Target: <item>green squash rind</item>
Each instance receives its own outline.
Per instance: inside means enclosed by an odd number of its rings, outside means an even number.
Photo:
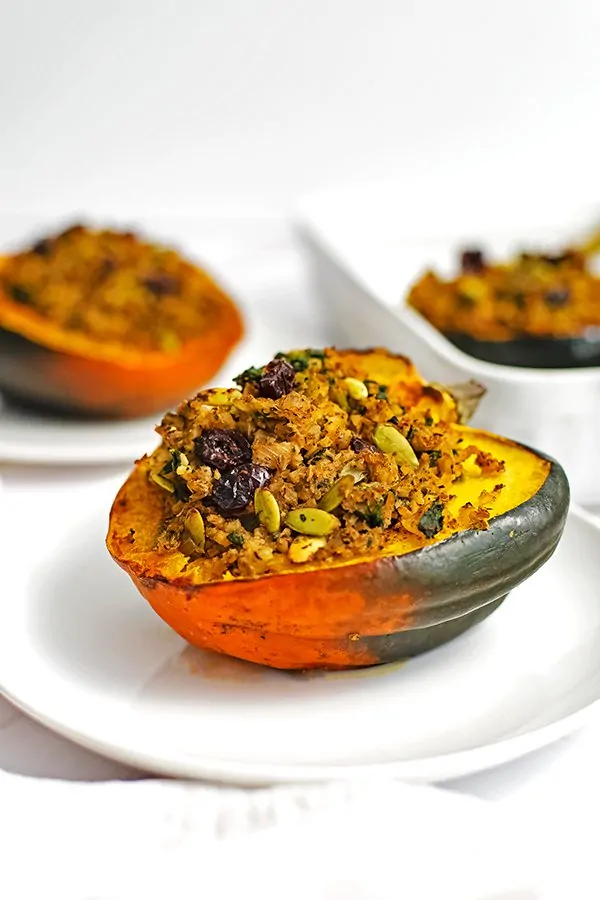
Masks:
[[[461,333],[445,332],[445,337],[455,346],[463,352],[480,360],[497,364],[527,368],[552,369],[593,367],[600,366],[600,338],[523,338],[505,341],[483,341]]]
[[[381,564],[388,563],[393,567],[392,581],[396,579],[416,593],[415,615],[410,629],[386,635],[365,637],[368,646],[382,662],[390,662],[426,651],[445,643],[488,615],[503,601],[508,593],[528,578],[552,556],[563,533],[569,506],[570,492],[567,477],[559,463],[538,453],[540,457],[551,460],[551,469],[542,487],[527,501],[491,520],[488,530],[462,532],[445,541],[396,558],[381,560]]]

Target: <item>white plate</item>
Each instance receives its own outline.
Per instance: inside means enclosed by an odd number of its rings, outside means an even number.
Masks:
[[[574,498],[584,504],[600,504],[600,481],[595,474],[600,466],[600,367],[548,370],[527,369],[483,362],[460,351],[428,322],[402,302],[408,288],[428,266],[446,272],[454,267],[459,246],[482,245],[499,257],[525,246],[559,246],[598,225],[599,205],[576,208],[571,197],[515,197],[509,191],[503,196],[457,192],[454,187],[433,199],[408,194],[406,188],[393,184],[337,189],[307,198],[301,208],[303,231],[312,258],[318,291],[329,316],[328,341],[363,346],[382,344],[409,356],[429,379],[449,383],[475,378],[486,386],[487,392],[475,420],[483,428],[503,434],[555,456],[567,470]]]
[[[15,489],[5,483],[2,509],[11,511],[0,523],[3,585],[0,601],[0,690],[18,706],[52,728],[82,744],[121,761],[157,772],[250,784],[391,775],[407,779],[438,780],[465,775],[519,756],[573,731],[589,717],[600,696],[600,603],[600,529],[594,517],[576,510],[571,513],[563,541],[551,561],[481,625],[446,646],[401,666],[378,667],[357,672],[303,675],[277,672],[191,649],[158,618],[103,548],[108,510],[118,483],[113,477],[76,490],[59,483]]]
[[[116,463],[134,459],[149,451],[158,440],[153,438],[153,428],[160,417],[120,422],[72,422],[29,413],[5,404],[0,399],[0,461],[23,463],[66,464],[81,464]]]

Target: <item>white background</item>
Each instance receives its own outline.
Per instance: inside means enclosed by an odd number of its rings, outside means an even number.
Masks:
[[[147,213],[250,216],[282,214],[298,194],[315,187],[393,172],[410,182],[422,178],[424,202],[433,202],[438,185],[451,181],[471,190],[518,191],[535,185],[550,193],[574,183],[594,192],[599,164],[600,4],[592,0],[267,0],[0,0],[0,212],[55,213],[83,211],[129,216]]]
[[[251,228],[234,231],[246,241],[261,216],[279,219],[289,212],[298,194],[332,184],[393,175],[412,187],[408,193],[433,210],[446,184],[483,196],[501,193],[517,198],[525,192],[575,194],[577,199],[597,200],[600,166],[600,2],[594,0],[223,0],[0,0],[0,239],[9,239],[15,222],[88,213],[123,218],[164,216],[223,217],[215,243],[243,255],[231,231],[233,220],[248,219]],[[499,801],[534,834],[553,833],[558,822],[588,860],[594,859],[595,833],[580,815],[582,797],[598,797],[599,725],[521,762],[453,784],[460,790]],[[48,733],[0,700],[0,767],[27,774],[95,778],[127,774],[120,766],[100,760]],[[409,201],[398,213],[411,221]],[[561,896],[583,897],[574,888]]]

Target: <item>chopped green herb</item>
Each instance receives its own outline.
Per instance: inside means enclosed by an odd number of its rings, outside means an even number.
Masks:
[[[263,368],[258,368],[251,366],[232,380],[242,388],[247,382],[257,383],[263,375]]]
[[[31,301],[31,292],[27,289],[19,285],[13,284],[7,284],[6,289],[10,296],[19,303],[27,303]]]
[[[228,541],[235,547],[239,549],[244,546],[244,538],[242,534],[236,533],[229,533],[227,536]]]
[[[429,427],[433,425],[434,420],[433,419],[430,415],[427,415],[424,420],[424,424]]]
[[[275,359],[283,359],[290,363],[296,372],[304,371],[308,368],[310,359],[319,359],[324,362],[325,354],[323,351],[314,349],[307,349],[300,351],[294,351],[287,353],[280,352],[276,354]]]
[[[420,518],[418,525],[419,530],[428,538],[431,538],[442,530],[444,522],[444,506],[439,500],[435,500]]]
[[[362,505],[356,509],[357,515],[371,527],[383,526],[384,523],[382,515],[383,502],[379,502],[370,506],[367,504]]]
[[[170,449],[171,458],[164,466],[161,471],[161,474],[167,475],[176,471],[178,467],[182,464],[181,459],[181,452],[177,450]]]
[[[411,425],[408,430],[407,434],[405,436],[407,441],[410,443],[414,435],[414,429],[413,425]]]
[[[369,388],[369,394],[375,397],[375,399],[382,400],[389,400],[387,392],[388,388],[386,385],[381,385],[376,381],[368,379],[365,379],[364,383]]]
[[[305,371],[308,367],[309,363],[308,359],[302,358],[293,358],[289,360],[289,361],[293,367],[296,372],[300,372]]]
[[[441,450],[431,450],[427,452],[429,460],[429,467],[431,468],[435,466],[441,455]]]
[[[311,455],[306,457],[305,462],[306,465],[312,464],[323,458],[327,452],[327,448],[320,448]]]

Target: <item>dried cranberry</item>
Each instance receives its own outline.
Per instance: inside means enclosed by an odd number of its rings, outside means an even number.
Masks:
[[[359,453],[365,450],[373,450],[377,449],[373,445],[358,437],[353,437],[350,443],[350,447],[355,453]]]
[[[6,284],[5,288],[9,294],[16,302],[26,304],[32,301],[32,294],[30,290],[20,285],[14,284]]]
[[[205,430],[194,442],[196,455],[202,463],[222,471],[233,468],[247,462],[251,462],[252,454],[251,445],[247,437],[239,431],[213,428]]]
[[[118,267],[117,260],[111,257],[107,257],[102,260],[100,266],[100,270],[102,274],[106,276],[114,272]]]
[[[158,274],[144,278],[141,283],[152,293],[157,297],[161,297],[166,295],[179,293],[180,283],[178,279],[171,275],[158,273]]]
[[[569,290],[565,288],[566,289],[555,289],[547,291],[545,295],[545,302],[549,307],[554,309],[562,307],[567,304],[569,297]]]
[[[272,399],[277,399],[290,392],[293,388],[295,380],[295,372],[294,368],[290,363],[283,359],[273,359],[266,367],[258,383],[259,393],[261,396]]]
[[[118,264],[116,260],[112,258],[104,258],[99,264],[96,272],[96,276],[95,280],[96,284],[101,284],[106,279],[110,277],[118,268]]]
[[[212,494],[212,498],[220,512],[224,515],[235,515],[241,513],[253,499],[255,490],[264,486],[270,480],[271,474],[265,467],[253,464],[246,464],[226,471],[219,480],[215,481]]]
[[[51,240],[47,239],[43,239],[38,241],[33,245],[32,250],[33,253],[40,256],[50,256],[52,249],[52,244]]]
[[[482,272],[485,266],[485,260],[482,250],[475,248],[471,248],[462,251],[461,256],[461,267],[463,272],[468,273],[478,273]]]

